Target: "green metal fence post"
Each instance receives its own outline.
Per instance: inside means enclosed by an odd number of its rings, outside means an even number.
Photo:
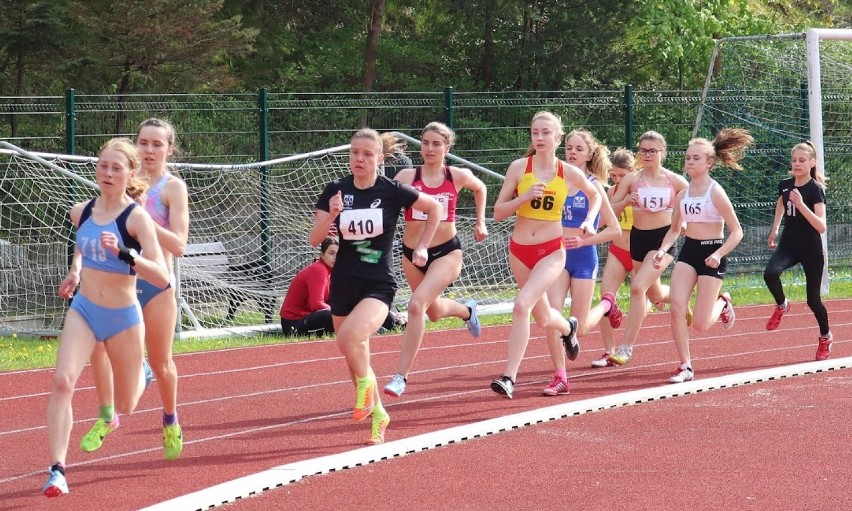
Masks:
[[[74,88],[70,88],[65,90],[65,150],[67,154],[76,154],[76,115],[75,92]],[[73,240],[73,236],[69,236],[69,240],[66,245],[66,253],[68,264],[72,263],[75,248]],[[69,195],[74,203],[77,199],[77,185],[73,181],[69,180]],[[75,229],[70,221],[70,218],[66,216],[64,220],[65,227],[71,232]]]
[[[260,203],[261,239],[262,260],[265,265],[269,265],[271,252],[270,245],[270,226],[271,222],[269,182],[269,167],[265,166],[261,168]],[[268,126],[269,122],[268,95],[268,88],[260,88],[258,96],[259,133],[259,157],[261,161],[265,161],[269,160],[269,139]]]
[[[454,129],[454,107],[453,86],[447,86],[444,90],[444,100],[445,120],[445,124],[452,129]]]
[[[76,130],[75,113],[75,90],[70,88],[65,91],[65,149],[67,154],[75,154],[76,148],[75,141]]]
[[[632,85],[626,84],[624,90],[625,121],[625,143],[624,148],[631,148],[633,144],[633,93]]]

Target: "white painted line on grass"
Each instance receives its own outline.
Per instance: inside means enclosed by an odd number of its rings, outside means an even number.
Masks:
[[[625,406],[750,384],[852,367],[852,357],[776,367],[632,391],[565,403],[392,441],[381,445],[361,448],[337,454],[310,459],[279,466],[252,475],[246,476],[145,508],[143,511],[200,511],[230,503],[299,481],[303,478],[361,466],[471,439],[563,418]]]

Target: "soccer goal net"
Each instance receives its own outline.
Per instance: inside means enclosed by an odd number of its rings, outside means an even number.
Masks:
[[[762,271],[771,253],[766,242],[773,216],[779,182],[788,177],[792,146],[807,140],[812,140],[818,154],[818,170],[830,178],[826,192],[830,273],[833,279],[852,280],[852,133],[852,30],[811,30],[800,34],[724,38],[717,41],[711,60],[693,135],[711,138],[723,127],[742,127],[750,130],[756,141],[743,162],[744,173],[722,169],[714,171],[714,177],[723,185],[730,196],[745,232],[744,240],[729,260],[729,272],[752,276],[755,285],[763,286]]]
[[[172,170],[188,184],[190,207],[190,234],[186,254],[176,262],[177,288],[181,310],[181,329],[188,335],[203,335],[217,332],[240,333],[260,329],[280,329],[278,312],[283,296],[296,273],[316,258],[318,251],[307,243],[316,199],[326,183],[348,174],[348,144],[318,151],[265,162],[237,165],[175,164]],[[0,332],[55,335],[61,328],[67,304],[55,294],[66,273],[75,235],[67,214],[72,204],[95,197],[94,158],[28,152],[0,142],[0,186],[4,192],[0,198]],[[485,304],[503,302],[511,297],[514,286],[506,254],[510,222],[497,224],[488,218],[489,239],[477,244],[472,237],[475,212],[471,194],[461,194],[457,214],[458,233],[466,252],[461,276],[444,295],[454,299],[473,297]],[[400,288],[396,298],[402,309],[411,293],[400,270],[401,221],[393,260]],[[499,180],[489,176],[489,200],[496,196]]]

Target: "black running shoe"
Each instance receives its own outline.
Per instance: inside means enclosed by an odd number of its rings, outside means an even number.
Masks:
[[[507,376],[503,376],[499,379],[493,380],[491,383],[491,389],[495,392],[499,394],[508,399],[513,399],[514,383],[511,378]]]
[[[580,345],[577,337],[578,323],[577,319],[572,316],[567,319],[571,326],[571,330],[568,335],[562,336],[562,339],[566,354],[569,360],[573,361],[577,359],[580,351]]]

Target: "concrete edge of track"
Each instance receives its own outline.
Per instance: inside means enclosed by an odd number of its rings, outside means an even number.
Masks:
[[[359,448],[354,450],[278,466],[147,507],[142,511],[204,510],[234,502],[298,481],[303,478],[352,468],[476,438],[563,418],[625,406],[780,379],[835,370],[852,368],[852,357],[776,367],[704,379],[678,384],[672,384],[559,404],[388,442],[382,445]]]

